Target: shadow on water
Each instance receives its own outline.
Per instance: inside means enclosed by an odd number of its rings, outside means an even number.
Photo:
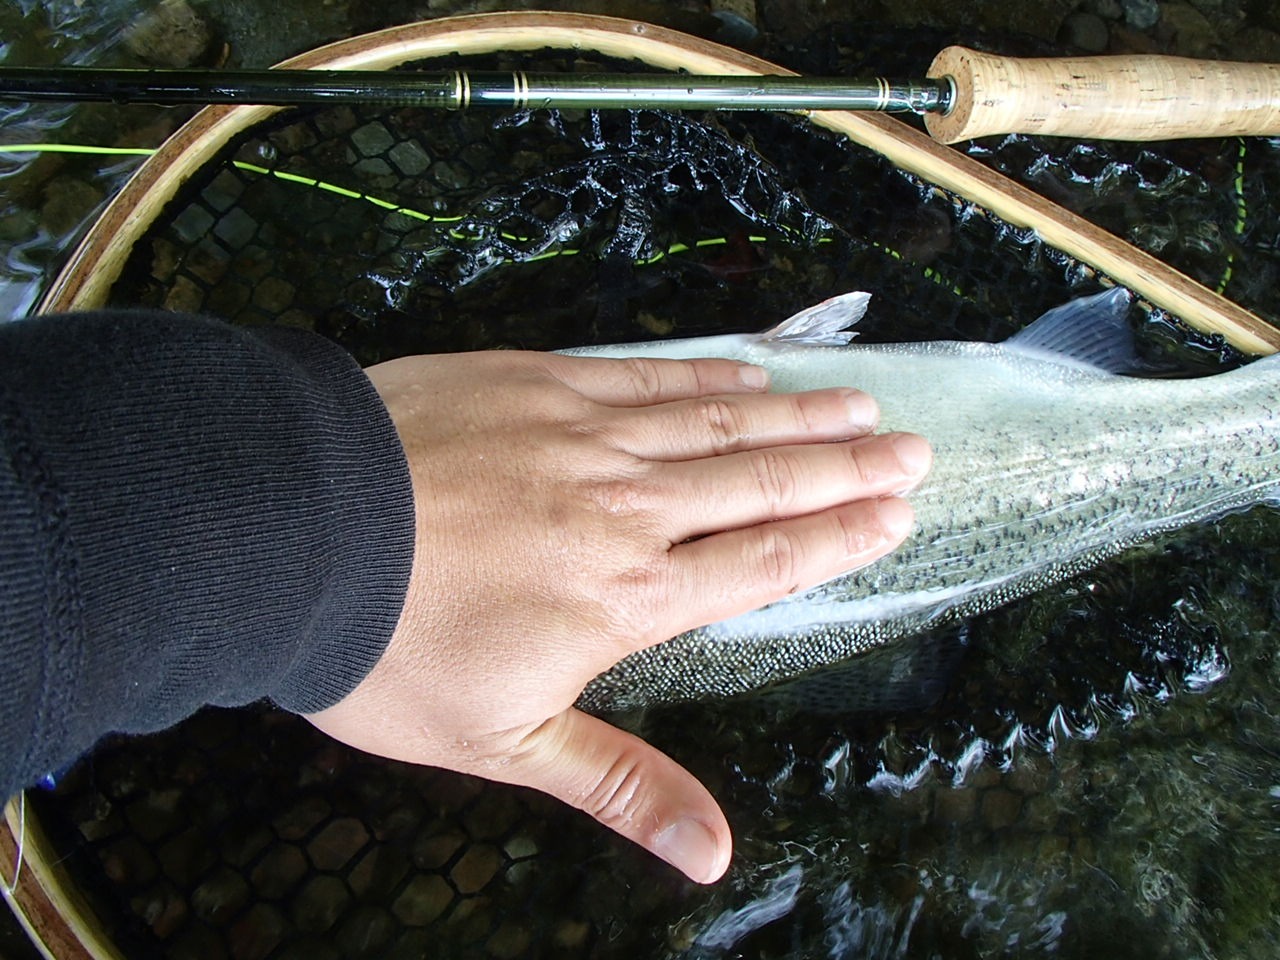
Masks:
[[[37,805],[112,937],[130,957],[337,957],[1274,957],[1277,943],[1276,819],[1280,800],[1275,651],[1280,518],[1258,509],[1134,549],[1102,568],[970,622],[876,653],[814,686],[744,703],[690,705],[619,718],[689,767],[727,808],[739,847],[728,879],[700,889],[546,798],[437,771],[372,760],[330,743],[299,720],[268,710],[208,711],[160,737],[106,743]],[[188,214],[135,259],[130,300],[320,328],[367,361],[412,349],[560,345],[592,338],[695,334],[874,276],[880,307],[867,339],[998,338],[1072,289],[1076,269],[1033,241],[958,215],[951,202],[821,139],[793,135],[783,119],[612,131],[653,164],[633,183],[622,168],[592,170],[623,201],[649,187],[676,197],[655,240],[603,207],[605,228],[552,215],[573,191],[504,139],[529,136],[572,169],[575,148],[593,143],[590,117],[512,121],[436,120],[396,112],[374,116],[331,114],[287,124],[237,145],[236,158],[259,163],[288,155],[311,173],[416,207],[477,196],[470,229],[505,243],[488,261],[473,240],[450,244],[438,229],[274,185],[225,165],[196,187]],[[1027,137],[971,146],[975,155],[1216,285],[1230,272],[1230,295],[1275,318],[1275,143],[1249,142],[1245,183],[1236,188],[1236,143],[1050,148]],[[7,310],[23,313],[83,222],[120,183],[122,165],[0,156]],[[7,62],[42,62],[54,22],[73,45],[51,59],[95,59],[128,23],[128,6],[13,5],[0,12]],[[13,108],[0,119],[5,137],[156,143],[178,119],[172,112]],[[605,269],[564,257],[509,280],[508,206],[486,177],[501,156],[539,189],[523,226],[604,250]],[[793,57],[928,61],[920,50],[946,41],[924,30],[870,41],[870,31],[832,26],[821,41],[778,40]],[[1152,368],[1206,374],[1240,358],[1156,314],[1141,329]],[[692,136],[755,146],[765,162],[736,161],[750,178],[680,160]],[[648,271],[634,267],[634,246],[706,235],[726,235],[722,250],[668,257]],[[338,30],[351,15],[339,4],[312,27]],[[722,181],[752,185],[726,210]],[[758,228],[774,231],[764,246],[743,239]],[[336,272],[331,257],[350,248],[355,259]],[[229,5],[253,23],[265,8]],[[278,265],[258,248],[276,242]]]

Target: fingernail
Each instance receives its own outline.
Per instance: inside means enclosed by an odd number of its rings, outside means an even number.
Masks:
[[[915,434],[895,434],[892,440],[894,452],[903,468],[907,473],[920,478],[928,471],[932,464],[932,453],[931,448],[925,439]]]
[[[858,391],[851,391],[846,398],[847,415],[849,423],[862,432],[872,432],[878,424],[880,412],[879,406],[871,395]]]
[[[761,390],[767,387],[770,379],[768,371],[764,367],[748,364],[741,364],[738,369],[739,380],[743,385],[751,389]]]
[[[914,511],[906,501],[896,498],[885,498],[876,501],[876,505],[880,523],[888,539],[895,540],[901,540],[909,534],[914,525]]]
[[[678,821],[663,830],[655,837],[653,849],[657,855],[698,883],[710,883],[718,877],[718,848],[715,838],[707,827],[699,821],[687,818]]]

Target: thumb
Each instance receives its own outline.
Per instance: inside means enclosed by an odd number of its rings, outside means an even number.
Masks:
[[[676,867],[694,881],[706,884],[721,878],[728,866],[732,850],[732,834],[723,813],[706,788],[684,768],[646,742],[601,720],[571,708],[543,723],[524,741],[518,760],[513,761],[501,777],[549,794],[593,816],[596,820]]]

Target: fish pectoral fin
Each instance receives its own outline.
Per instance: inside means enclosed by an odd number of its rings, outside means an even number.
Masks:
[[[1099,294],[1076,299],[1048,311],[1032,323],[1005,341],[1006,346],[1051,361],[1113,374],[1132,373],[1141,368],[1132,330],[1127,320],[1131,298],[1128,290],[1117,286]]]
[[[795,343],[818,346],[845,346],[857,333],[848,329],[859,321],[865,313],[870,297],[868,293],[856,291],[836,296],[804,309],[759,335],[760,341]]]

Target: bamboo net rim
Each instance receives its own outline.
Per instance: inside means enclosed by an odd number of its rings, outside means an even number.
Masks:
[[[1280,330],[1148,254],[966,156],[886,115],[814,110],[809,119],[879,153],[903,169],[990,210],[1015,226],[1035,229],[1046,242],[1094,268],[1197,329],[1220,335],[1246,353],[1267,354],[1280,350]],[[662,27],[620,18],[560,12],[510,12],[453,17],[398,26],[319,47],[277,65],[294,69],[388,69],[409,61],[517,50],[578,49],[620,59],[635,59],[663,69],[723,75],[796,75],[792,71],[746,53]],[[257,106],[213,106],[202,109],[141,165],[87,233],[38,306],[41,314],[101,307],[135,243],[192,173],[211,160],[230,138],[284,108]],[[98,922],[70,882],[30,811],[21,825],[16,798],[5,807],[5,826],[0,832],[0,881],[9,882],[19,851],[25,861],[19,883],[7,899],[43,954],[61,960],[119,960],[120,954],[100,935]]]

